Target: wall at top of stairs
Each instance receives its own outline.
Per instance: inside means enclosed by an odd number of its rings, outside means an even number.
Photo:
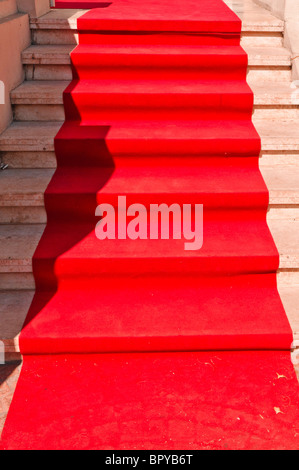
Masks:
[[[34,17],[39,17],[46,13],[50,10],[50,0],[17,0],[17,4],[19,12],[25,12],[29,14],[29,16]]]
[[[31,41],[31,35],[29,21],[29,16],[40,16],[49,10],[49,0],[2,0],[0,4],[0,79],[1,83],[0,110],[0,134],[9,126],[13,118],[10,96],[11,91],[24,80],[24,71],[21,56],[22,51],[30,45]]]

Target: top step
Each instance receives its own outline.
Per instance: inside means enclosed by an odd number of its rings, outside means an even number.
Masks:
[[[138,0],[120,0],[109,4],[103,8],[92,9],[78,19],[78,30],[83,31],[131,31],[188,32],[201,33],[205,32],[212,33],[240,33],[241,29],[241,21],[233,11],[221,0],[189,0],[185,2],[181,2],[181,0],[172,0],[172,2],[158,2],[155,0],[145,0],[141,2]]]
[[[241,44],[245,46],[267,47],[281,47],[283,44],[283,39],[284,23],[273,15],[250,0],[239,0],[238,2],[225,0],[228,5],[242,21]],[[82,16],[86,14],[87,10],[77,9],[52,9],[50,12],[38,18],[30,18],[30,25],[32,32],[32,36],[33,44],[78,44],[78,36],[77,23]]]
[[[238,17],[242,22],[242,31],[246,32],[250,31],[255,32],[283,32],[284,28],[284,22],[274,16],[269,12],[251,1],[240,1],[236,2],[231,0],[225,0],[225,2]],[[38,18],[30,18],[31,29],[62,29],[77,30],[77,22],[79,18],[86,14],[87,10],[73,9],[68,9],[62,10],[60,9],[54,10]],[[194,1],[197,11],[202,12],[202,2]],[[173,3],[167,8],[173,12],[177,12],[178,8],[173,8]],[[181,3],[181,10],[185,8],[185,4]],[[129,1],[123,0],[123,2],[127,5]],[[206,3],[212,5],[212,1],[210,0]],[[218,17],[219,10],[217,10],[217,15]],[[193,18],[193,10],[191,15]],[[143,11],[145,10],[143,6]]]

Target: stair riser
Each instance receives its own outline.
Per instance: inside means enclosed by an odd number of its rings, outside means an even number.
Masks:
[[[49,45],[58,44],[56,45],[67,44],[74,45],[78,44],[78,35],[76,30],[52,29],[32,29],[32,36],[33,44],[44,45]],[[283,44],[283,37],[281,32],[243,32],[241,38],[241,46],[264,47],[268,46],[271,47],[281,47]]]
[[[57,165],[56,161],[56,157],[54,151],[47,152],[42,150],[35,152],[17,151],[13,151],[1,152],[1,158],[2,162],[6,164],[11,168],[21,168],[40,169],[44,168],[55,169]]]
[[[33,121],[37,122],[42,121],[63,121],[65,118],[64,108],[63,105],[54,105],[50,104],[40,105],[23,105],[13,105],[13,115],[15,121]]]
[[[252,113],[253,99],[253,94],[249,91],[247,92],[235,93],[233,89],[230,93],[212,93],[206,94],[196,93],[188,95],[180,94],[169,95],[165,94],[156,94],[141,95],[137,96],[128,94],[120,95],[95,95],[83,93],[79,95],[72,96],[68,93],[65,93],[64,98],[67,119],[74,119],[74,111],[80,110],[78,116],[83,121],[95,121],[98,119],[142,120],[171,119],[178,120],[183,119],[194,120],[200,117],[207,119],[250,119]]]
[[[182,33],[178,32],[165,31],[161,32],[156,30],[152,31],[138,31],[134,30],[130,31],[110,31],[109,26],[104,30],[80,31],[80,44],[89,45],[117,44],[128,45],[172,45],[186,45],[191,46],[195,45],[206,46],[219,46],[223,45],[228,46],[239,46],[240,42],[240,32],[209,33],[205,31],[199,33],[195,31]]]
[[[298,106],[280,106],[274,107],[276,106],[255,106],[254,109],[252,119],[253,117],[253,123],[255,119],[260,120],[271,120],[275,119],[280,120],[287,120],[292,119],[296,120],[299,119],[299,110]]]
[[[9,168],[16,169],[26,168],[31,169],[37,169],[41,168],[55,169],[57,165],[56,162],[56,157],[54,151],[25,151],[18,150],[14,151],[1,152],[1,158],[4,163],[9,165]],[[261,166],[278,165],[293,165],[299,163],[299,151],[276,151],[274,147],[272,150],[261,152],[260,164]]]
[[[107,277],[118,275],[122,276],[125,275],[139,277],[150,275],[157,275],[161,274],[161,263],[163,266],[163,273],[181,276],[190,275],[209,276],[217,265],[217,274],[225,276],[228,274],[246,274],[252,272],[259,274],[265,274],[276,271],[277,267],[276,262],[276,257],[267,256],[263,257],[251,257],[250,260],[244,259],[237,261],[233,258],[223,258],[213,257],[213,261],[204,259],[191,259],[187,261],[182,258],[178,259],[145,259],[123,260],[117,258],[109,260],[100,260],[93,262],[85,259],[79,260],[64,260],[60,264],[59,260],[54,261],[53,259],[35,260],[35,271],[38,276],[38,287],[42,289],[47,287],[56,288],[58,278],[60,282],[72,283],[78,281],[78,285],[87,278],[89,279],[89,284],[98,285]],[[53,275],[53,265],[55,261],[55,275]],[[263,268],[259,269],[261,261]],[[250,266],[254,266],[252,271]]]
[[[31,207],[33,206],[25,207],[12,207],[9,206],[5,207],[0,207],[0,224],[35,224],[46,223],[47,219],[46,211],[44,206],[38,207]]]
[[[7,268],[7,272],[3,266],[0,275],[0,291],[7,290],[29,290],[35,288],[35,284],[31,266],[25,273],[15,267],[11,266]],[[284,254],[280,256],[280,268],[284,274],[291,274],[298,271],[298,264],[299,260],[297,255],[292,256]],[[61,271],[60,275],[66,279],[70,279],[74,269],[74,266],[68,266],[65,268],[69,271],[63,274]],[[183,269],[197,273],[196,266],[191,266],[190,264],[183,267],[185,268]],[[123,272],[128,272],[124,265],[120,266],[118,261],[116,259],[114,269],[118,268],[123,270]],[[143,262],[141,262],[138,266],[138,262],[134,269],[142,270]],[[167,269],[170,269],[173,273],[176,265],[175,261],[173,265],[169,265]],[[75,268],[80,270],[81,275],[84,276],[82,271],[83,267],[79,264]],[[41,265],[38,268],[45,273],[45,266]],[[157,273],[161,272],[161,268],[156,266]],[[97,273],[99,274],[94,273],[95,276],[100,276],[104,275],[104,271],[103,274]],[[45,277],[43,281],[47,284],[48,278]],[[86,276],[90,275],[91,271],[89,267],[89,270]],[[109,270],[112,270],[113,266],[109,266]],[[180,275],[182,275],[182,270],[180,270]],[[263,260],[265,266],[266,260]],[[219,262],[217,266],[221,266]],[[239,270],[239,267],[235,268]]]
[[[35,290],[35,283],[33,273],[27,273],[11,272],[9,273],[0,273],[0,291],[15,290]],[[278,286],[284,286],[289,285],[291,288],[295,285],[299,285],[299,271],[292,269],[282,268],[282,271],[278,271]]]
[[[19,205],[10,206],[9,201],[6,206],[2,206],[0,213],[0,224],[44,224],[47,220],[47,216],[44,205],[38,206],[32,206],[32,202],[28,201],[28,206],[17,206]],[[278,194],[269,188],[270,194],[270,200],[268,216],[269,220],[285,219],[286,220],[299,220],[299,194],[288,194],[287,190]],[[78,214],[75,209],[73,214],[74,207],[70,207],[69,212],[74,218],[78,218]],[[63,220],[66,217],[62,214]],[[140,202],[140,198],[135,199]]]
[[[49,80],[49,76],[53,80],[65,80],[69,81],[72,80],[72,71],[70,65],[60,64],[61,65],[53,64],[34,64],[36,65],[24,64],[26,80]],[[291,81],[292,75],[290,66],[275,66],[271,69],[268,67],[249,66],[247,75],[247,79],[253,81],[267,81],[276,82]]]
[[[46,105],[36,104],[32,105],[26,104],[13,105],[14,117],[16,121],[63,121],[65,117],[64,109],[63,105],[56,105],[50,104]],[[265,120],[278,119],[284,120],[291,119],[299,119],[299,110],[297,106],[282,105],[276,106],[258,106],[254,106],[253,119],[267,119]],[[161,114],[159,118],[162,118]]]
[[[25,290],[30,290],[35,289],[35,284],[34,277],[32,272],[28,273],[11,272],[7,273],[0,272],[0,291],[12,290],[16,291]]]

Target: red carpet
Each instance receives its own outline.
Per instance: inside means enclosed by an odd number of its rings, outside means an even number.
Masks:
[[[253,95],[246,82],[247,57],[240,45],[241,22],[221,0],[174,2],[168,6],[160,0],[143,2],[118,0],[106,8],[90,10],[78,23],[80,44],[72,53],[74,79],[64,94],[66,120],[55,140],[58,167],[45,195],[48,223],[33,260],[37,290],[20,338],[24,364],[3,433],[1,448],[7,449],[297,449],[299,444],[298,384],[290,359],[292,333],[276,287],[279,256],[266,222],[268,192],[258,168],[260,139],[251,121]],[[129,239],[99,240],[95,234],[97,204],[105,203],[117,206],[118,196],[126,196],[127,206],[138,203],[149,209],[151,204],[203,204],[203,247],[197,250],[184,250],[185,239]],[[119,234],[124,232],[128,223],[120,213],[117,220]]]

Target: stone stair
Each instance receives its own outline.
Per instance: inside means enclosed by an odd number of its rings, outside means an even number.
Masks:
[[[18,336],[34,293],[34,283],[31,260],[46,223],[43,194],[55,170],[54,138],[64,119],[62,93],[71,79],[70,53],[77,43],[76,20],[84,11],[66,10],[54,10],[39,18],[31,19],[32,45],[23,52],[22,57],[25,71],[26,81],[11,93],[15,121],[0,137],[0,160],[9,167],[0,174],[1,183],[0,188],[0,335],[6,346],[6,360],[18,358]],[[268,223],[280,253],[280,267],[278,275],[279,290],[294,333],[294,339],[299,340],[299,312],[296,304],[299,293],[299,245],[298,240],[299,218],[299,136],[298,132],[299,100],[291,86],[292,65],[290,52],[283,47],[283,22],[248,0],[236,2],[227,0],[228,5],[232,7],[243,21],[242,45],[248,54],[248,82],[254,92],[254,109],[253,120],[262,139],[262,149],[260,167],[270,193]]]

